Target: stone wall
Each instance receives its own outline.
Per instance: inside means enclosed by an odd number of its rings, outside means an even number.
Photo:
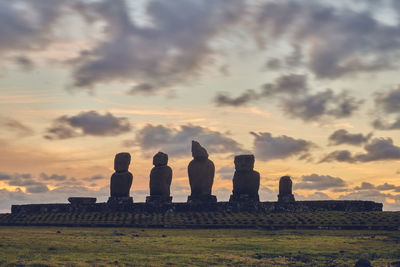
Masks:
[[[306,212],[329,211],[365,212],[372,211],[382,211],[383,204],[370,201],[343,201],[329,200],[327,201],[298,201],[290,203],[270,202],[236,203],[222,202],[200,205],[202,204],[178,203],[173,203],[162,205],[152,205],[144,203],[136,203],[119,207],[113,207],[105,203],[99,203],[83,205],[63,204],[39,204],[17,205],[12,205],[11,211],[13,214],[24,213],[38,213],[61,212],[74,212],[97,211],[103,211],[118,210],[132,212],[156,212],[175,211],[179,212],[192,211],[251,211],[274,212]]]

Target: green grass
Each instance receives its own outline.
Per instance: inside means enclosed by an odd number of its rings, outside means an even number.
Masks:
[[[362,229],[385,230],[400,230],[400,212],[309,212],[287,213],[225,212],[224,211],[214,212],[177,212],[155,213],[110,212],[57,213],[27,214],[0,214],[0,225],[35,225],[58,226],[95,226],[150,227],[173,228],[255,228],[278,229]]]
[[[55,227],[18,227],[0,226],[0,266],[13,266],[17,264],[23,264],[29,266],[53,266],[57,265],[76,266],[105,266],[109,265],[146,266],[208,266],[212,265],[221,266],[286,266],[290,264],[294,266],[353,266],[359,257],[365,257],[372,261],[373,266],[385,266],[389,263],[400,261],[400,232],[396,231],[336,230],[289,230],[277,231],[253,229],[151,229],[129,228],[77,228]]]

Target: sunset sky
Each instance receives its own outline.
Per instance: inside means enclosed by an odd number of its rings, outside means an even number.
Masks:
[[[128,151],[132,156],[130,170],[134,176],[131,192],[135,202],[142,202],[149,193],[148,185],[153,155],[159,151],[167,152],[173,172],[171,194],[176,202],[185,201],[190,192],[186,167],[191,159],[190,140],[198,140],[207,150],[216,167],[213,193],[221,201],[228,201],[232,188],[234,155],[254,153],[256,159],[255,168],[261,175],[260,200],[276,201],[279,177],[286,175],[292,176],[296,199],[358,199],[384,202],[384,210],[400,210],[400,0],[323,1],[279,0],[274,1],[212,0],[0,0],[0,212],[9,212],[11,204],[34,203],[66,203],[69,196],[93,196],[104,202],[109,197],[109,179],[113,172],[114,154]]]

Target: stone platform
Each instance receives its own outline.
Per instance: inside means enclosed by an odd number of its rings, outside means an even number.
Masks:
[[[117,210],[135,213],[136,212],[163,212],[167,210],[180,212],[199,211],[236,211],[236,205],[228,202],[217,202],[213,203],[206,203],[195,205],[192,203],[172,203],[166,206],[159,207],[143,203],[132,203],[121,205],[117,205],[106,203],[98,203],[83,205],[61,204],[39,204],[17,205],[12,205],[11,210],[12,214],[23,213],[41,213],[64,212],[107,211]],[[260,202],[255,205],[241,205],[240,211],[255,211],[271,213],[276,212],[306,212],[329,211],[363,212],[376,211],[382,211],[383,204],[370,201],[330,200],[324,201],[298,201],[290,203],[270,202]]]

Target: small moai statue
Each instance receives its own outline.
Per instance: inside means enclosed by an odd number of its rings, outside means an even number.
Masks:
[[[146,197],[146,203],[162,204],[171,203],[172,199],[170,196],[170,188],[172,180],[172,175],[173,173],[171,167],[167,166],[168,162],[168,155],[162,152],[159,152],[153,156],[153,163],[154,167],[152,169],[150,173],[150,180],[149,184],[150,188],[150,196]]]
[[[235,157],[234,161],[235,167],[235,171],[233,179],[233,193],[230,198],[230,202],[235,201],[254,201],[259,202],[259,197],[258,192],[260,185],[260,174],[256,171],[254,171],[254,166],[255,160],[254,155],[239,155]]]
[[[192,141],[192,155],[194,159],[189,163],[188,167],[188,171],[189,181],[191,189],[191,194],[188,198],[188,202],[192,203],[197,202],[215,202],[217,201],[215,196],[211,195],[215,172],[215,167],[213,162],[208,159],[208,154],[205,148],[203,148],[197,141]]]
[[[290,177],[288,176],[284,176],[280,178],[279,185],[279,189],[278,202],[295,202],[295,199],[293,194],[292,193],[292,181]]]
[[[109,204],[117,205],[120,204],[128,204],[133,202],[132,198],[129,193],[132,183],[133,176],[128,170],[131,159],[130,153],[123,152],[116,154],[114,161],[114,166],[115,172],[112,174],[110,184],[110,197],[108,201]]]

